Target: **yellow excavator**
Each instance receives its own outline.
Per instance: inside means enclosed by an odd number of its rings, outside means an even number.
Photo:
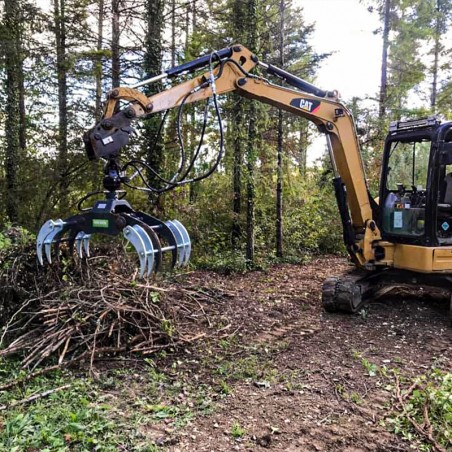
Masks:
[[[189,177],[196,161],[183,153],[179,167],[171,178],[165,179],[160,176],[163,188],[156,189],[146,184],[144,173],[152,170],[145,162],[131,161],[122,166],[119,159],[120,152],[127,143],[133,131],[132,122],[156,113],[179,107],[179,116],[185,104],[212,99],[219,118],[218,126],[222,148],[223,130],[217,99],[218,95],[230,92],[271,105],[312,121],[325,136],[334,174],[333,184],[343,228],[343,240],[357,270],[344,275],[328,278],[323,285],[323,307],[330,312],[340,311],[355,312],[383,286],[403,284],[430,286],[452,291],[452,122],[442,123],[435,117],[391,123],[384,147],[378,203],[369,193],[354,122],[351,113],[339,100],[337,92],[322,90],[284,70],[263,62],[242,45],[234,45],[186,63],[130,87],[118,87],[109,92],[102,120],[85,134],[84,139],[88,159],[105,159],[104,181],[105,198],[96,202],[93,208],[65,220],[49,220],[40,230],[37,243],[38,259],[43,264],[43,252],[51,262],[51,246],[67,239],[72,248],[75,244],[80,257],[89,253],[89,237],[94,233],[116,235],[122,232],[137,250],[140,260],[140,275],[150,274],[160,266],[164,252],[172,255],[172,265],[185,265],[190,257],[191,245],[187,230],[176,220],[164,222],[135,210],[121,196],[120,184],[131,185],[131,178],[124,175],[131,167],[145,183],[144,190],[162,192],[210,175],[218,165],[222,152],[211,169],[201,176]],[[204,73],[149,97],[136,88],[196,71],[206,68]],[[274,84],[264,77],[251,72],[254,68],[283,80],[291,88]]]

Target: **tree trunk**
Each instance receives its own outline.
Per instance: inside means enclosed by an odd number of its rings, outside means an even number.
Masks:
[[[249,115],[249,124],[247,144],[247,235],[246,258],[248,265],[252,266],[254,264],[255,248],[255,181],[254,170],[256,162],[256,138],[257,134],[256,125],[256,114],[257,114],[254,101],[250,104]]]
[[[102,115],[102,91],[103,69],[101,53],[103,48],[103,30],[104,8],[104,0],[99,0],[98,9],[98,22],[97,53],[97,59],[95,65],[96,90],[95,99],[95,114],[96,122],[99,121]]]
[[[243,161],[243,156],[242,141],[243,135],[242,131],[243,123],[243,99],[239,97],[235,102],[232,113],[233,140],[233,218],[231,236],[232,247],[237,248],[238,247],[241,235],[241,224],[240,219],[242,199],[241,190],[242,169]]]
[[[283,166],[283,112],[279,109],[278,120],[277,154],[277,170],[276,193],[276,255],[279,259],[283,257]]]
[[[163,24],[164,0],[147,0],[146,7],[147,32],[145,44],[146,51],[144,61],[144,69],[149,76],[156,75],[162,72],[162,56]],[[164,158],[164,148],[162,143],[157,141],[158,132],[161,120],[161,114],[154,114],[145,122],[146,138],[145,145],[148,165],[158,173],[162,173]],[[146,87],[146,95],[150,96],[160,91],[161,85],[157,83]],[[152,172],[148,172],[148,177],[150,185],[154,187],[159,187],[161,182]],[[156,215],[164,209],[158,196],[157,199],[150,200],[154,203],[154,210]]]
[[[383,119],[386,113],[387,93],[387,72],[388,54],[389,42],[390,22],[391,0],[385,0],[384,8],[384,18],[383,41],[381,72],[380,94],[379,99],[379,119]]]
[[[193,32],[195,32],[197,28],[197,4],[196,6],[197,0],[192,0],[192,26]]]
[[[17,71],[19,83],[19,115],[20,119],[19,124],[19,140],[20,148],[22,152],[21,157],[25,157],[26,141],[26,119],[25,96],[25,85],[23,65],[24,57],[22,44],[24,41],[23,31],[23,27],[18,23],[18,32],[17,49],[19,56],[19,64],[17,68]]]
[[[171,0],[171,54],[171,67],[175,67],[176,65],[176,4],[175,0]]]
[[[306,177],[307,159],[307,150],[309,142],[309,129],[307,121],[304,121],[300,126],[300,133],[299,144],[300,148],[299,155],[299,168],[300,174],[303,178]]]
[[[189,2],[187,5],[187,14],[185,20],[185,55],[187,55],[189,43],[190,43],[189,37],[190,31],[190,11],[191,13],[192,33],[196,32],[196,0],[193,0],[191,6]],[[191,124],[190,130],[191,130],[191,135],[187,128],[187,139],[189,135],[189,133],[192,137],[196,126],[196,115],[193,113],[190,115],[187,114],[187,124]],[[191,183],[189,187],[189,194],[188,196],[190,204],[194,203],[196,199],[197,189],[197,184]]]
[[[120,86],[120,23],[120,10],[121,0],[112,0],[111,7],[112,5],[112,41],[111,45],[112,57],[112,88]]]
[[[233,150],[233,216],[231,236],[231,243],[233,248],[237,249],[239,244],[242,232],[242,228],[240,219],[242,206],[242,169],[244,154],[244,138],[246,139],[243,129],[245,122],[245,99],[234,97],[234,106],[232,109],[232,130],[233,142],[232,146]],[[243,42],[245,46],[247,43],[247,32],[252,25],[249,23],[246,12],[244,15],[244,2],[240,0],[235,0],[232,6],[232,26],[234,30],[234,37],[237,42]]]
[[[434,36],[434,51],[433,76],[432,86],[431,101],[431,108],[433,113],[437,112],[436,111],[437,95],[437,87],[439,64],[439,55],[441,47],[441,0],[437,0],[436,5],[435,25]]]
[[[61,206],[67,206],[67,201],[68,184],[66,176],[68,163],[68,143],[67,139],[68,125],[67,98],[67,79],[66,44],[65,0],[54,0],[54,10],[55,32],[57,63],[58,97],[59,122],[58,129],[58,172],[60,180],[60,200]]]
[[[17,223],[19,212],[19,205],[18,198],[19,194],[18,185],[18,169],[21,143],[20,142],[20,90],[22,67],[21,68],[20,39],[21,7],[18,0],[5,2],[5,14],[4,18],[5,36],[5,42],[3,43],[6,74],[6,109],[5,128],[6,134],[5,165],[6,187],[6,213],[11,223]]]
[[[282,110],[279,110],[278,119],[278,131],[277,154],[277,171],[276,194],[276,256],[280,258],[283,256],[283,207],[282,209],[283,201],[283,170],[282,166],[283,160],[283,134],[284,130],[283,119],[283,114]],[[280,21],[280,38],[279,42],[280,60],[280,65],[283,69],[285,64],[284,54],[285,48],[284,50],[285,42],[284,38],[285,16],[285,5],[284,0],[281,0],[279,5]]]

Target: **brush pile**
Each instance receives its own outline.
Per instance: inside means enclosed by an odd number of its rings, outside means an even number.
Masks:
[[[224,296],[220,290],[214,293],[174,281],[147,282],[134,279],[136,264],[133,255],[129,258],[122,246],[97,248],[87,261],[75,264],[73,260],[62,258],[59,264],[43,270],[37,266],[33,244],[12,246],[0,253],[0,356],[21,355],[23,368],[32,369],[43,363],[61,366],[83,361],[92,364],[97,358],[121,354],[148,354],[197,339],[205,335],[198,327],[210,323],[208,311],[218,310],[220,298]]]

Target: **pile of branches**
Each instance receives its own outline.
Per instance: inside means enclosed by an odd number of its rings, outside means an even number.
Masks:
[[[210,323],[209,316],[203,308],[219,306],[218,293],[212,294],[174,282],[141,281],[134,278],[137,264],[134,253],[129,257],[122,246],[98,248],[87,262],[78,262],[62,259],[58,265],[42,270],[37,266],[33,247],[22,246],[19,251],[9,250],[10,256],[0,255],[0,284],[14,289],[15,295],[6,300],[5,292],[0,300],[0,306],[13,303],[15,309],[4,310],[0,325],[0,356],[21,355],[23,368],[32,369],[43,363],[59,366],[83,362],[93,364],[98,358],[120,354],[148,354],[205,336],[201,326]]]

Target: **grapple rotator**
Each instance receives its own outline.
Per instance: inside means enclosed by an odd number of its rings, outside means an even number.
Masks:
[[[40,264],[44,266],[44,256],[48,262],[52,264],[52,248],[54,248],[58,258],[60,242],[68,242],[71,253],[75,251],[79,258],[89,257],[89,244],[92,234],[100,234],[116,236],[122,233],[126,240],[131,243],[138,255],[140,263],[140,277],[149,276],[154,272],[158,271],[162,264],[164,254],[170,254],[172,268],[188,265],[191,251],[191,243],[186,228],[177,220],[168,221],[164,222],[143,212],[134,210],[126,200],[120,199],[122,192],[119,188],[124,178],[120,176],[119,166],[116,158],[110,158],[106,164],[104,181],[105,199],[96,201],[92,208],[63,220],[48,220],[40,229],[37,239],[37,256]]]

